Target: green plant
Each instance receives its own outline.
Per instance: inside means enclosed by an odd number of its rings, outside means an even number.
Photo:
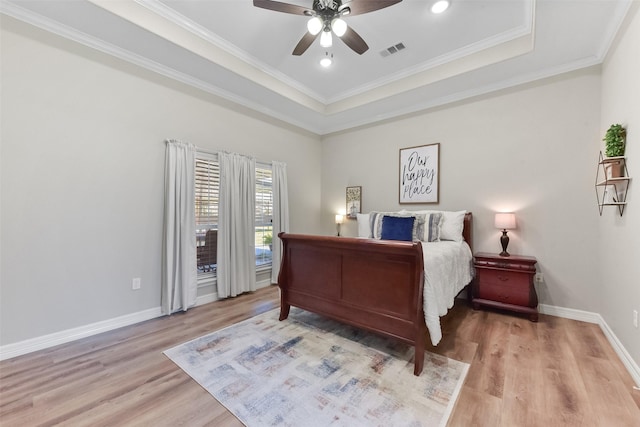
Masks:
[[[272,234],[265,234],[263,237],[263,244],[268,245],[272,244]]]
[[[606,156],[611,157],[619,156],[623,156],[625,151],[626,129],[619,124],[613,124],[606,132],[605,136],[603,140],[606,146],[605,151]]]

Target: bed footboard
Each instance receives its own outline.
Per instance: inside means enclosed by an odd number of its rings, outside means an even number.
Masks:
[[[279,236],[283,243],[283,259],[278,281],[281,292],[281,303],[280,320],[288,318],[290,307],[294,306],[326,316],[348,324],[401,340],[415,347],[414,374],[419,375],[423,369],[425,340],[427,331],[424,318],[422,293],[424,272],[421,243],[280,233]]]

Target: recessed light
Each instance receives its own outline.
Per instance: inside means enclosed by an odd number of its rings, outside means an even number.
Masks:
[[[448,8],[450,4],[449,0],[440,0],[438,1],[437,1],[433,4],[431,9],[432,13],[437,14],[441,13],[448,9]]]

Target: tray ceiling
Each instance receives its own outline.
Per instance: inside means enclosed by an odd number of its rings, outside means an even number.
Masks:
[[[322,48],[317,40],[301,57],[290,54],[306,30],[307,17],[275,12],[254,7],[251,0],[3,0],[0,7],[3,13],[147,68],[312,132],[322,135],[421,110],[507,87],[601,63],[630,4],[630,0],[453,0],[448,10],[438,16],[430,12],[432,1],[410,0],[367,14],[346,17],[345,21],[364,38],[370,49],[362,55],[356,54],[335,37],[332,48]],[[324,69],[318,62],[326,54],[333,55],[333,66]],[[387,49],[401,43],[405,48],[389,55]],[[287,2],[310,8],[312,0]]]

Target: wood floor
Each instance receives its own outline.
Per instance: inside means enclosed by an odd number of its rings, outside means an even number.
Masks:
[[[48,425],[93,426],[241,426],[240,422],[188,376],[162,354],[163,350],[278,306],[278,288],[269,287],[248,295],[195,308],[186,313],[160,318],[31,354],[0,362],[0,426],[26,426]],[[541,315],[538,324],[513,315],[487,311],[473,311],[461,299],[443,320],[444,340],[436,347],[428,350],[472,364],[448,426],[607,426],[640,426],[640,391],[634,391],[632,380],[597,325]]]

